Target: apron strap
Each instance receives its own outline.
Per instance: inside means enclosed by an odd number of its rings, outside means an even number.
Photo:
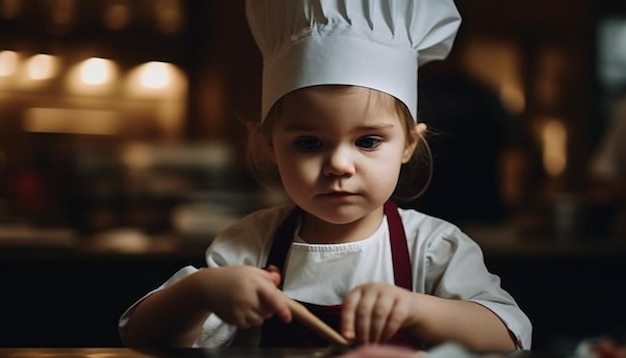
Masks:
[[[394,274],[395,285],[412,291],[412,273],[411,262],[408,250],[405,231],[399,214],[397,205],[392,201],[387,201],[384,206],[384,210],[387,217],[390,237],[390,242],[392,253],[392,259]]]
[[[301,210],[298,206],[283,220],[281,225],[277,228],[267,261],[266,262],[266,268],[271,265],[273,265],[277,267],[281,273],[281,281],[278,287],[282,289],[284,278],[284,267],[287,257],[295,232]]]

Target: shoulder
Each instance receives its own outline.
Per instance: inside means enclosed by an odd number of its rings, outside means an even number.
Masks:
[[[398,209],[402,220],[407,238],[415,237],[419,237],[422,239],[430,239],[452,237],[467,237],[460,229],[458,226],[445,220],[428,215],[413,209]]]
[[[427,257],[437,256],[448,257],[460,252],[467,254],[472,253],[482,257],[482,253],[479,245],[456,225],[445,220],[428,215],[412,209],[399,209],[409,246],[414,250],[419,251]]]
[[[246,264],[258,266],[263,265],[270,247],[274,234],[278,227],[294,208],[294,206],[290,204],[259,210],[246,215],[239,221],[219,232],[207,250],[206,255],[208,264],[219,266],[230,264]]]

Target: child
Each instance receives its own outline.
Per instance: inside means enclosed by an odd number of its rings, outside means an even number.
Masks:
[[[264,57],[262,122],[252,135],[258,135],[265,150],[253,150],[257,160],[267,154],[268,163],[273,164],[293,204],[254,212],[219,234],[206,251],[207,268],[186,267],[126,311],[120,320],[120,333],[128,346],[182,346],[211,347],[229,345],[251,345],[289,347],[323,346],[327,343],[291,317],[284,294],[301,302],[346,337],[359,343],[385,343],[424,348],[451,341],[476,350],[530,349],[531,324],[510,295],[499,286],[499,278],[486,270],[480,248],[454,225],[412,210],[398,209],[394,202],[412,188],[409,175],[422,151],[418,149],[425,126],[417,123],[417,64],[446,57],[461,20],[451,0],[378,1],[252,0],[247,2],[248,23]]]

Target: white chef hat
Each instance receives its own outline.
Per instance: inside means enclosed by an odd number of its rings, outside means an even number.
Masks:
[[[249,26],[264,59],[262,87],[262,119],[266,116],[274,103],[284,95],[296,89],[318,85],[353,85],[371,88],[390,94],[402,101],[417,120],[417,67],[431,60],[446,58],[450,50],[460,23],[460,16],[452,0],[247,0],[246,11]]]

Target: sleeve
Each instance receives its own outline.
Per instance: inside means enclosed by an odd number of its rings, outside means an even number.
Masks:
[[[503,322],[516,339],[518,348],[530,350],[531,344],[532,324],[526,315],[519,307],[512,296],[502,288],[500,278],[488,271],[485,265],[482,251],[476,243],[458,229],[456,229],[450,233],[436,238],[426,248],[426,280],[430,285],[426,287],[428,293],[441,297],[471,301],[482,305],[494,312]]]
[[[236,332],[236,328],[227,324],[222,321],[215,315],[210,315],[208,319],[205,321],[201,335],[198,340],[194,343],[194,347],[217,347],[229,344]],[[123,340],[134,309],[145,299],[154,293],[169,287],[183,278],[188,276],[198,271],[198,269],[192,266],[186,266],[179,270],[160,286],[146,294],[125,311],[118,322],[118,329],[120,336]]]
[[[286,206],[281,209],[275,210],[265,210],[251,214],[219,233],[209,246],[206,252],[207,267],[216,267],[228,265],[244,264],[260,267],[264,264],[271,238],[271,234],[291,208]],[[200,336],[193,347],[217,347],[231,344],[237,332],[236,327],[225,323],[213,313],[205,322]],[[168,287],[180,280],[198,271],[197,267],[187,266],[178,271],[159,287],[151,291],[138,300],[122,314],[118,322],[118,332],[123,341],[130,320],[135,309],[140,303],[152,294]]]
[[[176,282],[183,278],[188,276],[199,270],[192,266],[186,266],[181,269],[171,276],[167,281],[157,288],[149,292],[142,297],[130,306],[121,316],[118,321],[118,332],[123,342],[126,335],[127,328],[131,317],[135,309],[141,302],[154,293],[172,285]]]

